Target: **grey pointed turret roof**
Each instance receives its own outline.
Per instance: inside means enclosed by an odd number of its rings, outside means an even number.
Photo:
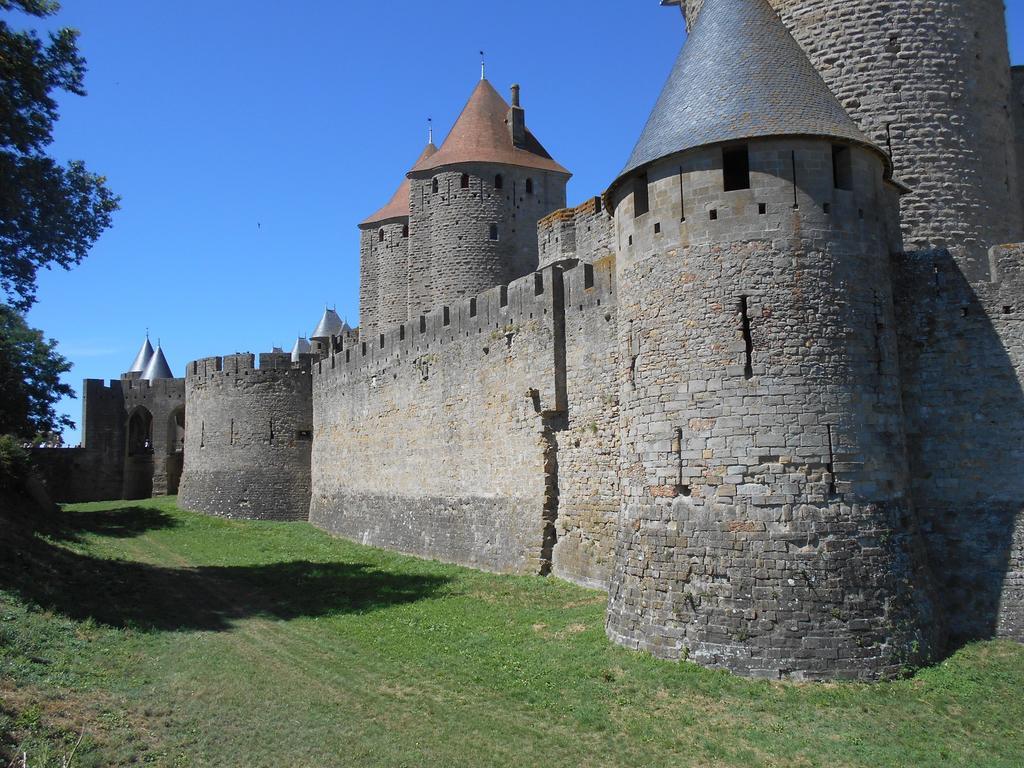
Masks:
[[[864,135],[828,87],[767,0],[706,0],[627,164],[618,179],[657,160],[682,151],[707,145],[752,138],[776,136],[818,136],[842,139],[872,148],[881,154],[889,167],[888,158]]]
[[[159,343],[141,376],[141,380],[152,381],[162,379],[170,379],[174,378],[173,374],[168,364],[160,345]]]
[[[154,354],[153,348],[147,335],[134,361],[128,371],[130,373],[141,373],[145,370],[147,365]]]
[[[341,319],[335,310],[329,309],[325,309],[324,314],[310,338],[315,339],[321,339],[328,338],[333,335],[337,335],[345,329]]]
[[[312,353],[311,346],[309,341],[303,337],[299,337],[293,347],[291,354],[291,358],[292,362],[300,362],[302,354],[303,355]]]

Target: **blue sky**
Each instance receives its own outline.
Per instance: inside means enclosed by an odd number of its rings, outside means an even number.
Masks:
[[[504,95],[513,81],[521,83],[528,124],[555,158],[575,173],[568,192],[572,204],[601,191],[623,165],[683,40],[682,16],[652,0],[520,0],[515,4],[462,0],[431,4],[409,0],[369,3],[314,0],[285,4],[263,0],[179,0],[173,4],[132,0],[65,0],[56,22],[81,29],[81,48],[88,61],[87,98],[64,97],[53,150],[57,157],[83,159],[123,197],[122,208],[85,263],[71,271],[44,272],[30,322],[58,340],[74,368],[67,378],[77,390],[83,378],[113,378],[130,365],[147,327],[164,345],[171,367],[180,375],[189,360],[204,356],[291,346],[298,334],[309,334],[327,303],[355,324],[358,318],[358,222],[386,202],[426,141],[426,119],[432,116],[439,140],[451,125],[479,77],[479,49],[486,50],[488,78]],[[1014,63],[1024,63],[1024,1],[1012,0],[1008,18]],[[80,421],[80,402],[62,404],[76,422]],[[71,445],[80,439],[77,431],[64,435]]]

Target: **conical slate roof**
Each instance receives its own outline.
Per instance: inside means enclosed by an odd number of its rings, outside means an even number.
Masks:
[[[724,142],[771,136],[816,136],[841,139],[864,145],[884,155],[857,127],[766,0],[706,0],[634,150],[619,178],[652,162],[681,151]]]
[[[550,171],[570,175],[568,171],[553,159],[528,129],[524,148],[517,147],[513,144],[507,119],[510,106],[495,90],[487,80],[481,80],[437,153],[417,163],[410,173],[429,170],[452,164],[471,162],[495,163]]]
[[[140,378],[147,381],[152,381],[160,379],[173,379],[174,377],[159,343]]]
[[[344,330],[344,326],[341,319],[335,310],[329,309],[325,309],[324,313],[316,328],[309,338],[314,339],[325,339],[338,334]]]
[[[407,176],[401,183],[389,202],[382,208],[360,223],[360,227],[371,225],[397,218],[408,218],[410,211],[410,197],[411,183]],[[414,166],[426,161],[439,150],[431,141],[423,151]]]
[[[309,354],[311,353],[311,346],[308,340],[303,337],[299,337],[293,347],[291,354],[291,358],[292,362],[300,362],[302,355]]]
[[[134,361],[129,369],[128,373],[142,373],[146,367],[153,355],[154,351],[149,339],[147,336]]]

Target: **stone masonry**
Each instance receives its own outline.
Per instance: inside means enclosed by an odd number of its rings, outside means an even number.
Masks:
[[[930,661],[975,638],[1024,638],[1024,258],[1020,182],[1024,177],[1024,68],[1009,69],[1001,1],[674,0],[687,12],[692,31],[624,169],[603,195],[566,209],[568,174],[527,130],[517,85],[508,104],[482,79],[440,149],[430,142],[388,203],[360,224],[360,329],[352,330],[331,310],[293,352],[204,358],[188,364],[186,379],[141,380],[138,367],[113,383],[86,382],[82,449],[36,452],[51,490],[65,500],[175,492],[182,507],[233,518],[301,520],[365,544],[498,572],[549,575],[608,591],[607,634],[612,641],[659,656],[766,678],[877,680]]]
[[[1018,241],[1024,237],[1024,220],[1017,188],[1015,151],[1010,120],[1010,75],[1004,0],[894,0],[882,3],[872,0],[770,0],[773,6],[842,104],[871,140],[891,154],[897,180],[911,188],[901,203],[904,238],[908,250],[948,247],[971,280],[986,277],[988,248],[992,245]],[[688,22],[693,25],[705,0],[685,0]]]

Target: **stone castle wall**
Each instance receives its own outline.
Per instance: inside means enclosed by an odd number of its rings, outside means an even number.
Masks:
[[[896,259],[897,290],[903,393],[913,498],[923,525],[947,627],[954,642],[996,636],[1024,639],[1024,466],[1024,245],[993,248],[991,281],[969,282],[951,255],[946,251],[910,253]]]
[[[551,507],[554,501],[553,415],[564,411],[564,384],[559,384],[555,373],[559,339],[560,274],[548,271],[527,277],[392,329],[317,363],[313,377],[315,431],[311,523],[363,543],[495,571],[539,574],[550,567]]]
[[[619,481],[619,393],[616,378],[618,370],[617,325],[617,300],[614,257],[606,256],[593,264],[583,263],[564,272],[566,417],[563,431],[557,432],[558,488],[557,542],[553,554],[553,574],[562,578],[606,590],[611,575],[620,504]]]
[[[572,209],[562,209],[546,216],[538,224],[537,234],[541,268],[560,262],[578,260],[593,263],[614,255],[614,230],[612,218],[606,210],[600,197],[595,197]]]
[[[378,260],[374,254],[374,230],[370,228],[360,228],[360,241],[359,252],[360,260],[359,309],[360,327],[364,329],[376,328],[378,324],[379,294],[378,281]]]
[[[1016,66],[1011,69],[1012,82],[1011,103],[1012,114],[1015,137],[1015,153],[1017,162],[1015,183],[1021,208],[1021,221],[1024,222],[1024,66]]]
[[[404,319],[410,319],[444,305],[451,306],[497,285],[507,284],[538,269],[537,224],[540,219],[565,205],[566,176],[545,171],[507,166],[467,163],[413,176],[410,197],[411,212],[410,220],[408,312]],[[497,239],[491,239],[491,225],[497,226]],[[462,188],[462,176],[468,175],[468,187]],[[501,175],[501,189],[496,188],[496,178]]]
[[[634,217],[633,188],[628,178],[615,199],[618,263],[623,512],[609,603],[608,635],[618,642],[656,654],[763,677],[874,679],[927,656],[938,645],[922,551],[909,503],[889,262],[891,240],[880,157],[852,146],[852,190],[835,189],[832,176],[832,146],[827,140],[792,140],[750,142],[751,189],[723,192],[721,148],[701,149],[661,161],[648,170],[650,211]]]
[[[370,281],[365,287],[361,284],[361,327],[367,331],[405,321],[408,317],[408,283],[409,227],[407,219],[397,219],[360,228],[360,248],[361,270]]]
[[[310,459],[313,431],[310,359],[294,367],[287,354],[261,354],[259,368],[255,368],[253,354],[237,354],[232,356],[207,358],[189,364],[184,385],[189,424],[186,436],[184,471],[178,500],[183,508],[234,518],[286,520],[305,520],[308,516],[310,489]]]
[[[771,0],[771,3],[848,112],[879,147],[891,149],[896,178],[913,190],[902,199],[903,231],[907,250],[950,247],[969,279],[985,279],[988,246],[1021,240],[1024,223],[1015,172],[1014,145],[1009,115],[1010,80],[1004,0],[895,0],[883,4],[872,0]],[[687,18],[692,24],[703,0],[686,0]]]
[[[501,572],[554,573],[568,579],[604,588],[610,573],[617,509],[617,397],[613,378],[615,317],[614,260],[569,270],[547,269],[343,348],[314,367],[313,523],[332,532],[369,544]]]
[[[131,419],[137,411],[145,411],[151,420],[151,450],[145,451],[128,443],[125,458],[123,499],[138,499],[177,493],[183,466],[183,444],[181,440],[182,431],[178,427],[179,421],[183,422],[183,412],[185,408],[185,381],[181,379],[162,379],[151,382],[126,377],[120,382],[124,398],[124,417],[129,438]]]

